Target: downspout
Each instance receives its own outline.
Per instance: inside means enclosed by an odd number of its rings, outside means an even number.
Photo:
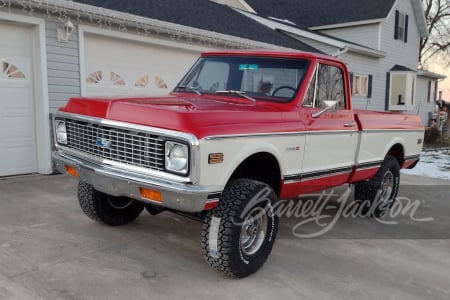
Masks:
[[[347,46],[345,47],[341,50],[342,49],[337,49],[339,50],[335,53],[331,55],[334,57],[338,57],[339,59],[339,56],[348,52],[349,50],[349,49]]]

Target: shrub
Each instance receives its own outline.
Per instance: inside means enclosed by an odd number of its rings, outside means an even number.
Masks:
[[[435,126],[431,126],[433,127],[427,127],[425,130],[424,142],[427,144],[431,144],[436,142],[439,137],[440,139],[441,134],[437,127]]]

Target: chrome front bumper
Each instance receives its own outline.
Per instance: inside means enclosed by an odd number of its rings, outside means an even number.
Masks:
[[[77,176],[78,180],[92,184],[96,190],[114,196],[125,196],[148,203],[160,205],[168,208],[186,212],[200,212],[206,209],[204,206],[218,201],[217,193],[211,192],[205,187],[181,183],[176,183],[159,180],[142,174],[138,174],[123,170],[107,165],[103,165],[82,159],[63,152],[55,151],[52,155],[56,168],[60,173],[67,174],[66,166],[74,167],[77,171]],[[140,188],[145,188],[155,190],[160,192],[162,196],[162,203],[152,201],[140,196]]]

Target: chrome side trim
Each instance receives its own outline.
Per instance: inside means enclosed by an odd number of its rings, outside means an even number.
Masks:
[[[363,129],[362,132],[365,133],[386,133],[387,131],[394,132],[410,132],[423,133],[424,131],[424,129],[420,130],[414,129],[383,129],[385,130],[377,129]]]
[[[420,155],[418,153],[417,155],[413,155],[405,156],[404,160],[406,161],[413,160],[418,160],[420,159]]]
[[[367,162],[358,164],[356,168],[357,171],[365,170],[370,169],[377,168],[381,167],[381,165],[383,161],[373,161],[371,162]]]
[[[359,132],[356,130],[336,130],[334,131],[307,131],[291,132],[269,133],[247,134],[225,135],[208,136],[203,138],[205,140],[216,140],[224,139],[247,138],[271,137],[296,136],[315,135],[348,134],[355,134]]]
[[[283,177],[284,183],[290,184],[288,183],[302,182],[329,177],[348,173],[352,172],[353,168],[353,166],[345,166],[347,167],[343,167],[326,170],[307,172],[306,173],[286,175]]]

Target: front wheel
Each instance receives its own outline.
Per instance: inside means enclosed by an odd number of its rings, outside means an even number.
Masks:
[[[360,207],[360,210],[363,215],[373,217],[381,217],[385,215],[393,205],[398,192],[400,181],[400,169],[398,160],[393,156],[387,154],[380,168],[374,177],[370,180],[359,182],[355,184],[355,200]]]
[[[83,211],[88,217],[97,222],[113,226],[125,225],[135,220],[140,214],[144,208],[144,204],[136,200],[126,197],[115,197],[95,190],[93,186],[85,182],[79,182],[78,187],[78,198],[80,206]]]
[[[255,272],[264,264],[272,249],[278,230],[278,217],[274,210],[277,197],[273,189],[263,183],[248,179],[238,179],[229,183],[223,193],[219,205],[206,216],[202,234],[202,248],[204,256],[211,266],[215,269],[228,275],[236,277],[245,277]]]

